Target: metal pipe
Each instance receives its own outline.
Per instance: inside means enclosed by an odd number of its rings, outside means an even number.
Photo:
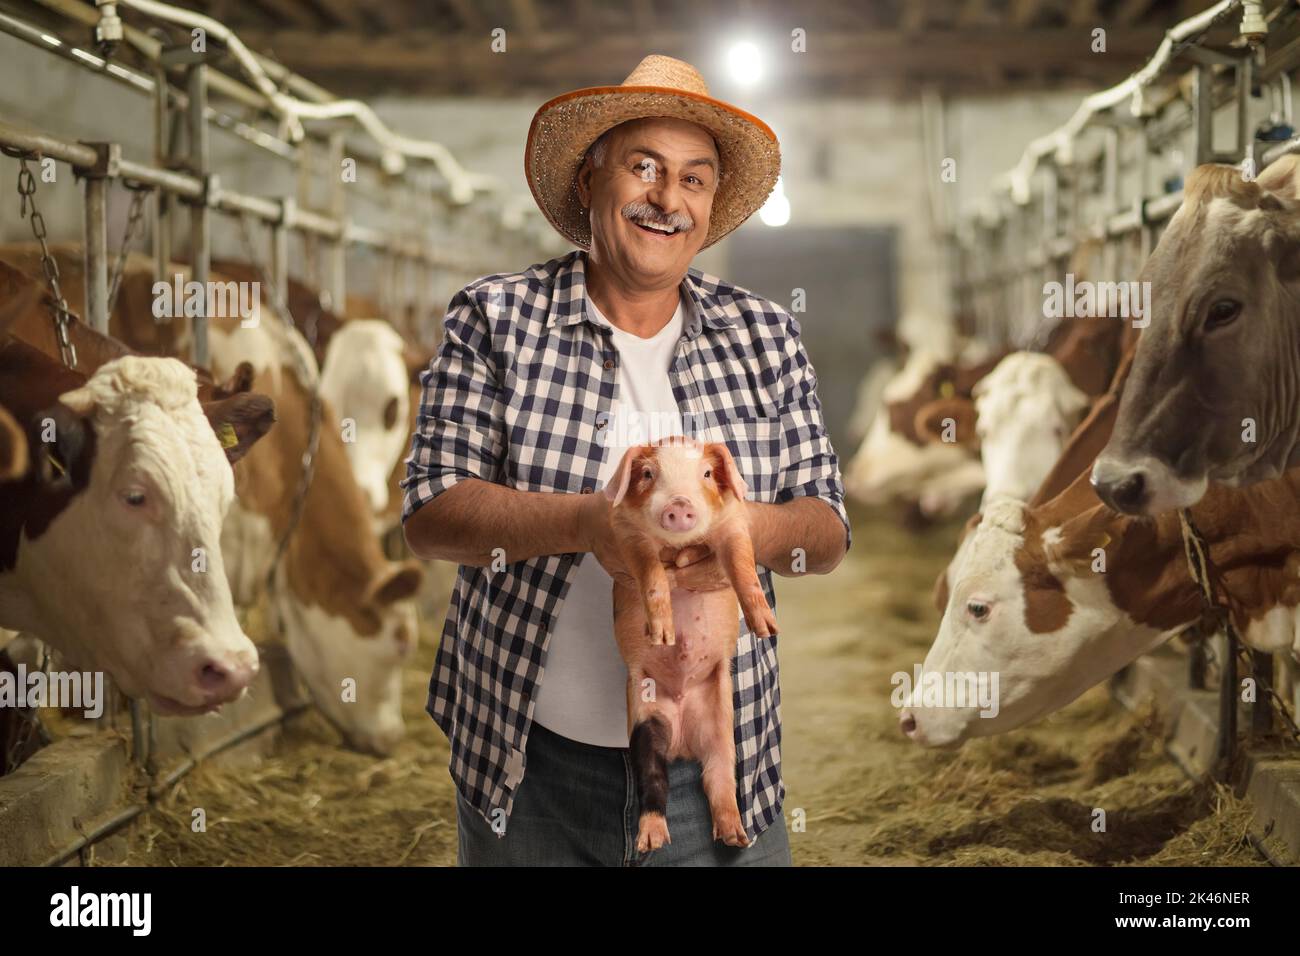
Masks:
[[[107,188],[109,180],[101,176],[87,176],[84,181],[84,290],[84,298],[86,313],[83,317],[92,329],[103,334],[108,334],[107,289]]]
[[[192,279],[203,291],[208,288],[210,268],[211,244],[209,209],[206,201],[209,149],[208,128],[204,115],[207,93],[206,83],[208,68],[203,62],[187,66],[187,85],[190,102],[187,114],[189,134],[189,163],[192,172],[205,182],[204,201],[192,202],[189,209],[190,223],[190,254],[192,266]],[[192,322],[192,360],[195,365],[205,369],[209,364],[207,297],[206,294],[199,296],[199,306]]]

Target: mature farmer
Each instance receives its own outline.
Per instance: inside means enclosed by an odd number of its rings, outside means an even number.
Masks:
[[[711,96],[692,66],[664,56],[647,56],[621,85],[582,89],[547,101],[532,119],[524,166],[533,195],[550,222],[580,250],[518,273],[481,278],[455,295],[445,318],[445,339],[424,378],[420,416],[405,483],[404,534],[415,553],[460,564],[432,680],[427,708],[449,739],[457,795],[460,864],[789,865],[790,853],[781,805],[779,688],[775,639],[758,639],[742,624],[735,663],[734,701],[739,805],[749,848],[715,843],[698,764],[678,760],[668,767],[670,844],[646,855],[635,851],[638,812],[627,726],[627,673],[613,636],[612,575],[626,575],[610,527],[610,501],[594,492],[609,480],[627,447],[682,433],[727,444],[749,489],[747,510],[764,590],[775,608],[769,569],[784,575],[830,572],[850,545],[837,459],[823,427],[816,376],[799,339],[799,325],[780,306],[689,267],[695,255],[733,231],[765,201],[780,171],[779,144],[764,122]],[[715,556],[697,547],[662,555],[674,586],[703,591],[727,585]]]

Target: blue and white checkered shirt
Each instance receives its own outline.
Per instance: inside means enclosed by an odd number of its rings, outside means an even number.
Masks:
[[[403,520],[462,479],[475,478],[530,492],[594,492],[606,449],[600,438],[618,395],[619,358],[608,327],[586,309],[585,253],[576,251],[520,273],[482,277],[459,292],[449,305],[439,352],[421,378],[423,392],[406,478]],[[680,413],[701,440],[727,442],[753,501],[782,503],[804,495],[821,498],[836,510],[851,541],[838,462],[824,428],[815,372],[799,339],[799,324],[784,308],[692,268],[682,282],[690,312],[669,375]],[[432,675],[427,710],[450,739],[452,776],[464,797],[490,821],[511,811],[515,789],[523,779],[535,690],[544,675],[548,639],[582,553],[542,556],[493,569],[460,567]],[[737,646],[734,698],[740,813],[751,841],[774,821],[785,795],[780,773],[780,693],[775,639],[758,639],[742,624]],[[772,608],[776,607],[769,569],[759,567],[760,580]]]

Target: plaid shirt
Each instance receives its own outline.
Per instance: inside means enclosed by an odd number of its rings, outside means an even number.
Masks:
[[[403,520],[463,478],[476,478],[527,491],[592,493],[608,446],[600,438],[618,393],[618,356],[609,327],[586,310],[585,255],[576,251],[518,274],[485,276],[459,291],[448,308],[440,350],[421,378],[423,393],[406,476]],[[815,373],[800,342],[798,322],[781,307],[692,268],[682,282],[691,309],[669,375],[686,430],[704,441],[726,441],[754,501],[779,503],[805,496],[821,497],[837,511],[851,540],[836,456],[824,429]],[[516,788],[523,779],[535,688],[543,678],[547,644],[581,554],[567,553],[516,562],[499,569],[460,566],[432,675],[427,710],[450,739],[452,774],[460,793],[491,822],[499,809],[508,819]],[[774,821],[785,795],[780,773],[780,696],[775,639],[759,640],[741,623],[735,664],[734,705],[740,816],[752,841]],[[769,569],[759,567],[760,580],[772,608],[776,607]]]

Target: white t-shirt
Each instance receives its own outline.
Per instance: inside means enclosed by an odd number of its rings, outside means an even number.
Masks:
[[[598,746],[628,747],[626,672],[613,631],[612,580],[593,554],[582,554],[549,640],[542,680],[535,691],[534,720],[563,737]],[[600,488],[610,481],[627,448],[683,433],[681,420],[668,375],[684,326],[684,309],[680,297],[677,309],[667,325],[648,340],[614,327],[589,299],[585,303],[595,317],[612,325],[614,344],[619,354],[618,395],[606,428],[609,445],[599,476]]]

